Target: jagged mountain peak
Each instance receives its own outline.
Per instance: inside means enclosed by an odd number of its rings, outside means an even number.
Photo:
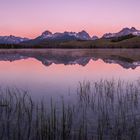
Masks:
[[[83,30],[79,32],[78,31],[77,35],[79,39],[86,40],[90,40],[91,38],[88,33],[84,30]]]
[[[69,40],[71,40],[76,39],[74,40],[78,39],[85,40],[90,40],[91,39],[89,35],[86,31],[82,30],[82,31],[77,33],[75,32],[70,32],[66,31],[62,33],[57,32],[57,33],[52,34],[50,31],[46,31],[41,34],[42,35],[36,38],[37,39],[38,39],[43,40],[41,39],[55,40],[55,39],[58,40],[66,40],[64,39]]]
[[[130,31],[128,32],[139,31],[134,27],[130,27],[132,28],[125,27],[127,28],[123,28],[120,32],[121,32]]]
[[[77,33],[85,34],[89,34],[84,30],[81,31]]]
[[[140,31],[135,28],[136,27],[130,27],[132,28],[125,27],[127,28],[124,28],[120,31],[117,33],[107,33],[103,35],[103,38],[108,38],[119,37],[129,35],[131,34],[136,36],[140,36]]]
[[[13,35],[8,35],[10,36],[0,36],[0,43],[3,44],[17,44],[22,42],[30,40],[27,38],[17,37]]]
[[[131,27],[131,30],[136,31],[138,30],[134,27]]]
[[[50,37],[51,37],[52,34],[53,33],[47,30],[45,31],[41,34],[42,35],[38,37],[41,39],[44,39]]]
[[[130,30],[130,28],[126,27],[121,30]]]
[[[53,33],[48,30],[45,31],[41,34],[44,35],[49,35]]]
[[[94,35],[94,36],[90,39],[95,40],[99,39],[99,37]]]

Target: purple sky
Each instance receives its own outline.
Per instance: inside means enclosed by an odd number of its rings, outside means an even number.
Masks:
[[[69,31],[75,31],[77,32],[82,30],[86,30],[91,35],[96,35],[100,36],[106,32],[115,32],[119,31],[122,27],[129,27],[133,26],[140,29],[140,0],[0,0],[0,35],[7,35],[11,34],[19,36],[23,36],[33,38],[37,36],[47,29],[53,32],[62,32],[66,30]]]

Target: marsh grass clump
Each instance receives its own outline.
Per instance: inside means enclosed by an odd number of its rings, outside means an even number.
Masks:
[[[122,80],[116,81],[101,80],[94,83],[84,81],[79,83],[77,90],[77,102],[69,103],[63,97],[59,103],[51,98],[49,103],[45,100],[41,100],[37,101],[33,100],[28,92],[15,89],[10,89],[0,90],[0,140],[140,140],[140,108],[139,104],[140,92],[139,81],[133,82],[133,83],[121,81]]]
[[[24,91],[14,90],[7,89],[7,90],[1,92],[0,97],[0,139],[3,140],[64,140],[69,139],[70,135],[71,135],[72,119],[72,109],[73,108],[68,105],[64,105],[66,104],[62,101],[62,108],[61,112],[58,112],[57,108],[52,99],[50,103],[47,108],[45,101],[41,101],[38,103],[33,101],[31,97],[28,93]]]
[[[140,124],[140,109],[139,105],[140,89],[138,85],[138,83],[127,83],[123,81],[118,80],[120,81],[115,82],[114,80],[110,81],[102,80],[98,82],[94,82],[91,86],[91,83],[80,83],[78,95],[80,101],[83,105],[84,106],[88,104],[89,108],[91,108],[90,114],[88,118],[90,123],[88,124],[93,124],[93,121],[89,118],[94,118],[95,124],[94,122],[95,127],[94,128],[96,129],[97,139],[105,139],[109,140],[114,139],[121,140],[119,139],[128,140],[135,140],[140,138],[140,132],[139,134]],[[89,90],[92,92],[88,92],[88,87],[92,87],[93,88]],[[83,89],[81,93],[81,87],[84,87],[84,90]],[[84,100],[87,99],[88,97],[88,100]]]

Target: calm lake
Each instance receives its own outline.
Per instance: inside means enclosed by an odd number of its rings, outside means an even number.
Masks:
[[[21,50],[0,50],[0,131],[0,139],[5,140],[139,140],[140,138],[140,54],[138,49],[120,49],[122,50],[116,49],[113,50],[109,49],[81,49],[49,49],[33,50],[29,49],[25,50],[19,49]],[[28,91],[28,95],[23,91]]]
[[[110,49],[77,49],[46,49],[36,50],[28,49],[26,50],[0,50],[0,83],[1,87],[15,87],[19,89],[27,90],[33,97],[37,97],[49,96],[54,97],[58,95],[61,96],[69,95],[73,95],[76,93],[79,82],[88,81],[92,82],[101,80],[102,79],[109,79],[130,81],[134,81],[139,79],[140,75],[140,50],[132,49],[125,50],[125,49],[121,50],[117,49],[112,50]]]

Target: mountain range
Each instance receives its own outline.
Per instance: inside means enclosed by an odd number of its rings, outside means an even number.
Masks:
[[[85,31],[77,32],[79,33],[74,32],[70,32],[58,33],[54,33],[54,34],[49,31],[46,31],[42,33],[43,34],[35,39],[37,39],[44,40],[42,39],[55,40],[78,40],[76,39],[85,40],[90,40],[91,38],[87,32]]]
[[[18,44],[22,42],[30,40],[27,38],[18,37],[11,35],[9,36],[0,36],[0,44]]]
[[[99,38],[96,36],[90,37],[90,36],[87,32],[83,30],[83,31],[77,33],[75,32],[66,32],[62,33],[56,32],[58,33],[53,33],[49,31],[48,30],[44,32],[39,36],[34,39],[30,39],[26,38],[18,37],[12,35],[8,36],[0,36],[0,44],[30,44],[35,45],[43,42],[44,41],[74,41],[79,40],[83,41],[96,40],[103,38],[103,39],[107,39],[116,38],[129,35],[138,36],[140,36],[140,30],[135,29],[137,28],[131,27],[133,28],[124,28],[120,31],[116,33],[106,33],[100,38]]]
[[[136,36],[140,36],[140,30],[138,30],[134,27],[130,28],[124,28],[120,31],[117,33],[108,33],[104,34],[102,38],[109,38],[120,37],[128,35],[131,35],[129,34]]]

